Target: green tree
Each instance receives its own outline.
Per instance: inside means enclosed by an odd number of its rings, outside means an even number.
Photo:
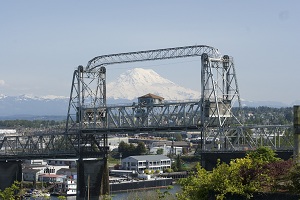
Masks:
[[[291,181],[291,190],[296,193],[300,193],[300,165],[295,165],[290,172],[289,177],[289,178]]]
[[[136,154],[138,155],[142,155],[146,153],[147,151],[146,147],[145,146],[144,142],[138,142],[138,144],[136,148]]]
[[[177,154],[176,160],[175,164],[176,162],[176,167],[178,171],[182,171],[182,168],[183,162],[179,154],[178,156]]]
[[[185,199],[194,200],[204,200],[208,199],[209,193],[211,189],[211,178],[209,174],[205,169],[201,167],[199,163],[198,163],[195,168],[195,172],[190,176],[186,178],[180,179],[178,181],[181,186],[182,192],[177,194],[177,198],[180,200],[187,200]]]
[[[178,200],[189,199],[207,199],[213,194],[218,199],[224,199],[228,195],[237,195],[237,198],[250,198],[253,193],[260,190],[269,184],[271,190],[278,179],[276,178],[288,173],[291,163],[281,161],[275,156],[276,154],[269,148],[262,147],[254,151],[248,152],[246,158],[232,159],[229,164],[224,163],[220,163],[214,168],[212,172],[208,172],[197,164],[195,173],[187,178],[179,180],[182,188],[182,193],[178,194]],[[297,178],[295,182],[299,180]]]
[[[11,187],[4,188],[6,189],[3,191],[0,190],[0,200],[13,200],[15,199],[15,195],[18,191],[19,193],[20,187],[20,182],[15,181],[12,185]]]
[[[158,155],[162,155],[164,151],[163,148],[161,148],[157,149],[157,152],[156,152]]]
[[[176,133],[174,136],[176,141],[182,141],[182,137],[181,133]]]
[[[252,151],[248,151],[246,156],[253,160],[254,161],[260,163],[267,163],[277,161],[281,159],[276,157],[276,153],[271,149],[267,147],[261,147],[257,149]]]
[[[119,144],[118,151],[119,149],[119,153],[122,153],[123,158],[130,156],[137,155],[141,155],[145,154],[147,150],[146,149],[145,144],[143,142],[139,142],[137,146],[135,148],[134,144],[130,143],[131,144],[126,143],[123,141],[122,140]]]

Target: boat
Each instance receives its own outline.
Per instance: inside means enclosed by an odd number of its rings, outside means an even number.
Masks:
[[[77,184],[75,180],[73,179],[68,179],[61,183],[58,183],[57,185],[50,194],[53,196],[75,196],[77,192]]]

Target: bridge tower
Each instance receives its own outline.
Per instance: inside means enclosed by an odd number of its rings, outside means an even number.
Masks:
[[[242,110],[237,80],[234,65],[233,58],[226,55],[220,58],[213,58],[204,53],[201,57],[201,102],[202,108],[200,128],[201,130],[201,138],[200,149],[196,150],[205,150],[205,145],[208,139],[215,143],[214,148],[226,148],[226,142],[233,133],[228,131],[229,126],[241,126],[243,121],[242,116]]]
[[[67,118],[66,127],[66,137],[70,140],[67,140],[77,151],[79,158],[77,165],[78,178],[77,185],[77,199],[81,199],[85,198],[87,185],[91,185],[89,192],[91,196],[98,199],[100,195],[109,194],[109,190],[107,158],[108,152],[107,133],[97,133],[97,126],[105,126],[106,122],[105,107],[106,109],[106,69],[104,66],[90,70],[86,70],[83,66],[79,66],[77,70],[74,71]],[[102,158],[102,160],[85,160],[85,158]]]
[[[92,129],[95,128],[96,123],[105,123],[106,92],[106,68],[103,66],[99,68],[95,68],[91,70],[86,70],[83,66],[79,66],[77,70],[74,71],[71,92],[70,96],[68,112],[67,121],[66,127],[67,131],[72,130]]]
[[[210,58],[207,54],[203,54],[201,58],[201,98],[202,106],[203,110],[201,120],[201,125],[204,127],[223,127],[235,124],[236,125],[242,125],[240,114],[239,112],[235,113],[234,114],[233,109],[234,105],[241,112],[241,104],[235,70],[234,66],[233,59],[226,55],[219,59]]]
[[[230,125],[241,125],[239,118],[233,111],[233,106],[241,107],[239,93],[233,61],[232,57],[226,56],[221,57],[217,49],[203,45],[191,46],[123,53],[99,56],[89,61],[86,67],[80,66],[74,71],[67,118],[66,129],[66,140],[76,149],[80,158],[79,165],[82,170],[86,169],[83,158],[88,158],[103,157],[105,167],[108,148],[107,139],[108,134],[113,132],[134,131],[144,132],[151,131],[173,131],[192,130],[201,131],[202,144],[201,145],[201,150],[205,149],[205,141],[211,136],[215,142],[217,139],[225,141],[228,134],[226,133],[227,129]],[[201,57],[201,98],[193,102],[162,103],[158,105],[145,105],[117,106],[115,107],[106,105],[106,70],[105,66],[115,64],[179,58],[193,57],[194,56]],[[79,170],[79,179],[81,176],[81,183],[86,181],[87,177],[83,171],[82,177]],[[142,114],[138,111],[143,111],[143,118],[139,117]],[[106,194],[109,191],[104,191],[100,194]],[[225,144],[221,146],[225,149]]]

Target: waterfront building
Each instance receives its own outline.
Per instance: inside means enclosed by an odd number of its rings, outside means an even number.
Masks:
[[[71,196],[76,195],[77,191],[77,184],[76,180],[67,178],[64,178],[62,182],[57,183],[56,186],[53,191],[52,194],[68,196]]]
[[[151,147],[150,150],[150,154],[157,154],[157,151],[160,149],[162,149],[162,155],[181,155],[183,152],[182,147],[175,147],[169,146],[163,145],[165,146],[161,146]]]
[[[41,159],[36,159],[38,160],[26,160],[22,162],[26,165],[47,165],[47,162],[46,161]]]
[[[145,169],[154,170],[158,170],[162,171],[167,168],[171,168],[171,159],[166,156],[162,155],[144,155],[140,156],[130,156],[126,158],[122,159],[122,169],[129,170],[134,170],[140,173],[142,173]]]
[[[78,159],[48,159],[47,162],[48,165],[59,166],[68,166],[70,168],[76,168],[77,164],[76,163]]]
[[[60,182],[61,184],[64,180],[65,176],[61,175],[51,174],[40,174],[38,177],[38,181],[45,183],[55,183]]]
[[[40,176],[41,175],[45,174],[52,175],[56,175],[57,171],[63,168],[69,168],[69,166],[58,166],[40,165],[30,165],[26,164],[28,165],[24,165],[23,174],[23,180],[26,181],[38,181]]]
[[[66,175],[66,177],[68,177],[72,179],[77,179],[77,169],[73,168],[69,169],[71,168],[62,168],[58,170],[56,174],[59,175]]]
[[[25,168],[22,170],[23,176],[23,181],[30,181],[34,182],[38,180],[38,175],[42,173],[42,171],[44,170],[40,169]]]

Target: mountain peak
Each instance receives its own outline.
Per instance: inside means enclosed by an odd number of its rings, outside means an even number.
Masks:
[[[122,74],[121,74],[117,80],[118,83],[126,82],[134,84],[151,84],[155,83],[168,84],[174,84],[174,83],[168,80],[163,78],[153,70],[151,69],[135,68],[130,70],[129,70]]]
[[[133,100],[143,95],[150,93],[155,94],[161,96],[167,100],[173,100],[196,99],[200,99],[200,93],[177,85],[173,82],[169,80],[162,77],[153,70],[152,69],[134,68],[123,73],[114,81],[107,84],[107,97],[114,99],[126,99]]]

